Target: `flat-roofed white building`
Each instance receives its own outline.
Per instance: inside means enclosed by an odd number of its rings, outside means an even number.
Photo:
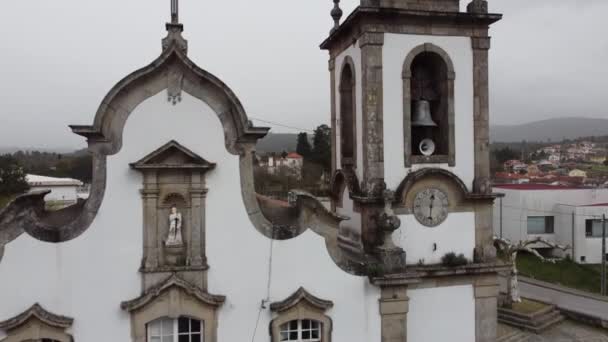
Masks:
[[[83,186],[83,182],[76,179],[68,178],[58,178],[38,175],[26,174],[26,180],[30,187],[30,191],[50,190],[51,192],[45,196],[45,202],[53,202],[61,204],[67,204],[76,203],[78,199],[78,189]]]
[[[563,245],[570,245],[572,249],[567,252],[578,262],[596,264],[601,262],[602,215],[608,215],[608,189],[591,189],[540,184],[506,184],[493,186],[494,192],[504,194],[503,198],[495,201],[494,208],[494,227],[495,235],[504,237],[514,242],[522,240],[528,240],[540,237],[548,241]],[[540,245],[537,248],[547,248]]]

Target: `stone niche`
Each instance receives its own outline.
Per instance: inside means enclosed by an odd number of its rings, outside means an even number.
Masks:
[[[206,272],[208,268],[205,250],[205,200],[208,189],[205,184],[205,174],[215,168],[215,164],[209,162],[175,141],[171,141],[130,166],[143,174],[142,200],[143,208],[143,257],[140,270],[144,275],[144,289],[149,289],[173,273],[179,274],[182,278],[202,288],[206,288]]]

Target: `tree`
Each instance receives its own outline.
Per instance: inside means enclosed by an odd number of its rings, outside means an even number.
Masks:
[[[504,148],[493,151],[493,154],[497,161],[501,164],[509,160],[517,159],[519,155],[515,151],[508,147],[504,147]]]
[[[309,158],[312,152],[312,148],[309,141],[307,133],[303,132],[302,132],[298,134],[296,152],[300,155],[304,157],[304,159],[305,159]]]
[[[0,196],[9,196],[22,193],[28,190],[29,186],[26,180],[26,175],[22,167],[16,159],[9,155],[0,156]]]
[[[530,253],[538,258],[542,261],[554,262],[554,260],[548,260],[529,245],[542,244],[551,248],[556,248],[565,251],[571,248],[568,246],[562,246],[548,241],[540,237],[530,240],[524,240],[517,243],[513,243],[509,240],[504,238],[494,237],[494,244],[498,251],[503,254],[506,262],[512,265],[511,271],[508,278],[507,293],[506,303],[507,307],[511,307],[514,302],[521,302],[521,298],[519,294],[517,265],[516,264],[518,252],[526,252]]]
[[[322,167],[322,170],[328,173],[331,172],[331,128],[326,125],[320,125],[315,129],[313,141],[313,148],[312,153],[314,162],[318,164]]]

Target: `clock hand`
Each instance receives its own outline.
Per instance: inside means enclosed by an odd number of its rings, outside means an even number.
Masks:
[[[429,219],[433,220],[432,219],[433,204],[434,202],[435,197],[433,194],[430,199],[429,210]]]

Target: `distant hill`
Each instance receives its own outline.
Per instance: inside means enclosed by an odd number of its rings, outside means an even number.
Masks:
[[[520,142],[524,140],[531,142],[545,142],[549,141],[557,142],[566,139],[575,139],[580,137],[599,136],[604,136],[608,135],[608,119],[582,118],[556,118],[517,125],[499,125],[491,127],[490,132],[491,142]]]
[[[257,153],[272,153],[270,152],[279,153],[284,151],[291,152],[296,151],[297,141],[297,134],[283,133],[276,133],[278,134],[269,133],[266,137],[259,141],[256,146]]]

